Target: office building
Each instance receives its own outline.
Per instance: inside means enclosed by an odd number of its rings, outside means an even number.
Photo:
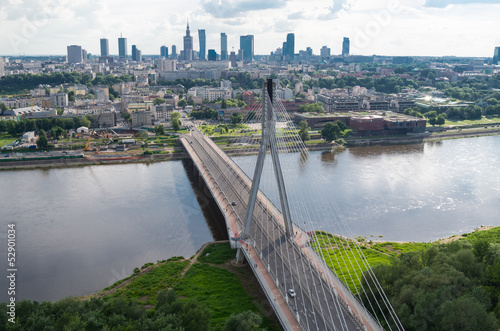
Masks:
[[[294,38],[294,33],[289,33],[288,35],[287,33],[286,50],[284,48],[284,55],[288,60],[293,61],[294,59],[294,43],[295,45]]]
[[[330,57],[331,51],[331,49],[326,46],[323,46],[320,51],[320,54],[322,58],[326,58]]]
[[[172,45],[171,48],[171,58],[173,59],[177,59],[176,45]]]
[[[142,62],[142,53],[139,49],[138,50],[136,46],[134,51],[133,49],[132,55],[133,61],[140,62]]]
[[[253,62],[254,54],[254,36],[252,35],[248,35],[244,36],[240,36],[240,48],[243,52],[243,60],[248,63]]]
[[[51,107],[55,108],[57,107],[62,108],[67,107],[69,102],[68,99],[68,93],[64,93],[60,92],[62,93],[55,93],[50,95],[51,105]]]
[[[161,46],[160,51],[160,56],[164,58],[168,58],[168,47],[164,46]]]
[[[77,45],[70,45],[72,46],[67,46],[67,60],[68,64],[74,64],[81,63],[83,62],[83,58],[82,47]]]
[[[189,23],[188,21],[186,30],[186,34],[183,39],[184,42],[183,57],[181,60],[188,61],[192,61],[193,59],[193,38],[190,34]]]
[[[208,61],[216,61],[217,59],[217,54],[215,50],[214,49],[210,49],[209,51],[208,49]]]
[[[198,30],[199,40],[199,59],[201,60],[205,60],[206,58],[206,36],[205,31],[204,29],[200,29]]]
[[[118,37],[118,41],[119,57],[122,58],[127,58],[127,38],[120,37],[119,39]]]
[[[227,60],[228,60],[227,42],[227,37],[226,33],[221,33],[221,51],[220,56],[222,61]]]
[[[231,63],[231,67],[237,67],[236,55],[234,51],[233,50],[230,54],[229,59]]]
[[[345,56],[343,57],[349,56],[350,52],[350,42],[349,38],[345,37],[344,36],[342,47],[342,56]]]
[[[493,59],[493,64],[498,65],[500,60],[500,47],[495,47]]]
[[[100,46],[101,56],[104,57],[108,57],[109,55],[109,40],[105,38],[101,38],[103,39],[100,39]]]

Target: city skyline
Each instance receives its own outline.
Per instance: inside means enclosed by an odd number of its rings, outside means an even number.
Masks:
[[[67,45],[80,45],[94,55],[100,54],[99,39],[104,38],[114,41],[123,33],[130,43],[142,45],[143,54],[156,55],[161,45],[182,45],[187,19],[189,19],[192,32],[201,29],[206,30],[206,49],[214,49],[220,54],[220,33],[226,33],[228,51],[238,51],[240,35],[255,35],[255,55],[267,55],[281,45],[283,38],[292,31],[295,36],[295,52],[311,47],[318,56],[323,45],[329,47],[332,54],[341,54],[343,37],[348,37],[351,42],[351,54],[372,55],[447,56],[445,55],[492,57],[494,48],[500,45],[500,34],[496,33],[496,14],[500,9],[500,0],[375,0],[368,2],[353,0],[328,1],[312,0],[306,4],[297,0],[282,0],[270,3],[262,1],[232,0],[209,0],[202,2],[191,0],[169,4],[169,14],[165,16],[162,10],[157,10],[165,3],[158,0],[150,0],[143,4],[124,4],[114,0],[105,1],[91,0],[84,4],[74,2],[70,3],[52,0],[43,9],[36,0],[10,1],[8,5],[0,5],[0,17],[4,18],[2,30],[8,32],[0,34],[1,55],[65,55]],[[117,55],[119,50],[116,42],[110,42],[110,54]],[[137,24],[130,25],[131,20]]]

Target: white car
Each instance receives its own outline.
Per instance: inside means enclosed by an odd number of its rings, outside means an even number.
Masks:
[[[293,298],[296,297],[296,294],[294,290],[293,289],[289,289],[288,292],[289,295],[291,295],[289,296]]]

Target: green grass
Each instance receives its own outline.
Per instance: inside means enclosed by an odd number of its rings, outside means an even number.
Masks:
[[[187,266],[188,262],[184,261],[185,262],[171,262],[155,267],[149,272],[137,278],[125,287],[116,291],[111,297],[125,297],[127,300],[136,299],[147,297],[145,304],[155,304],[158,291],[169,288],[178,278],[183,269]]]
[[[13,136],[9,134],[0,134],[0,148],[13,142],[18,139],[19,139],[19,136]]]
[[[174,288],[179,296],[194,299],[206,305],[211,312],[211,329],[218,329],[223,326],[227,318],[233,313],[240,313],[247,310],[258,311],[262,316],[265,312],[262,307],[258,307],[253,301],[254,299],[242,285],[237,275],[224,269],[203,263],[199,263],[192,266],[183,278]],[[270,319],[263,316],[263,321],[262,327],[272,330],[280,329]]]
[[[396,256],[402,253],[406,253],[412,251],[423,250],[432,246],[433,245],[429,243],[415,242],[395,243],[397,242],[385,242],[381,243],[376,243],[370,246],[370,248],[379,252],[387,254],[392,256]]]
[[[482,239],[486,240],[491,243],[495,243],[500,244],[500,227],[496,227],[491,229],[482,231],[475,231],[471,233],[464,235],[466,239],[472,242]]]
[[[489,117],[483,117],[479,120],[448,120],[448,118],[445,122],[445,125],[450,126],[466,126],[483,124],[500,124],[500,117],[493,117],[487,116]]]
[[[361,290],[360,280],[363,272],[368,268],[363,262],[363,258],[358,250],[354,249],[352,241],[341,238],[322,231],[316,231],[317,240],[310,245],[325,259],[327,264],[339,277],[354,294]],[[385,264],[389,264],[393,261],[394,257],[376,250],[361,246],[361,251],[370,266]]]
[[[224,264],[225,262],[235,258],[237,252],[231,248],[229,243],[225,243],[223,244],[214,244],[207,247],[199,256],[198,261],[207,263],[218,264]]]

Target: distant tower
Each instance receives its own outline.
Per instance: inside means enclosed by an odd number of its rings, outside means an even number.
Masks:
[[[221,33],[221,52],[220,54],[221,60],[228,60],[227,42],[227,37],[226,33]]]
[[[160,56],[166,58],[168,58],[168,47],[164,46],[161,46],[160,51]]]
[[[209,49],[208,52],[208,61],[216,61],[217,59],[217,54],[215,50],[213,49]]]
[[[254,36],[252,35],[248,35],[244,36],[240,36],[240,48],[243,52],[243,60],[248,63],[253,62],[254,56]]]
[[[349,56],[350,52],[350,41],[348,37],[344,37],[342,47],[342,56],[347,57],[345,56]]]
[[[77,45],[70,45],[72,46],[67,46],[67,53],[68,55],[67,60],[69,64],[83,63],[83,56],[82,47]]]
[[[500,47],[495,47],[493,59],[493,64],[498,65],[500,60]]]
[[[286,47],[286,51],[284,55],[291,61],[295,60],[294,59],[294,49],[295,41],[294,43],[295,38],[294,37],[294,33],[289,33],[287,36]]]
[[[182,60],[188,61],[192,61],[193,59],[193,37],[190,35],[189,22],[187,22],[186,35],[183,39],[184,41],[184,57]]]
[[[204,29],[200,29],[198,30],[199,40],[199,59],[201,59],[205,60],[206,58],[206,36],[205,31]]]
[[[171,48],[171,58],[173,59],[177,59],[177,52],[176,45],[172,45]]]
[[[109,40],[105,38],[101,38],[103,39],[100,39],[100,44],[101,56],[106,57],[110,56],[109,55]]]
[[[331,52],[330,48],[326,47],[328,46],[323,46],[320,51],[320,54],[323,59],[331,57],[330,56]]]
[[[127,58],[127,38],[123,38],[122,36],[119,38],[118,39],[119,57],[122,58]]]
[[[133,61],[137,61],[136,57],[137,49],[136,45],[132,45],[132,52],[131,56]]]

